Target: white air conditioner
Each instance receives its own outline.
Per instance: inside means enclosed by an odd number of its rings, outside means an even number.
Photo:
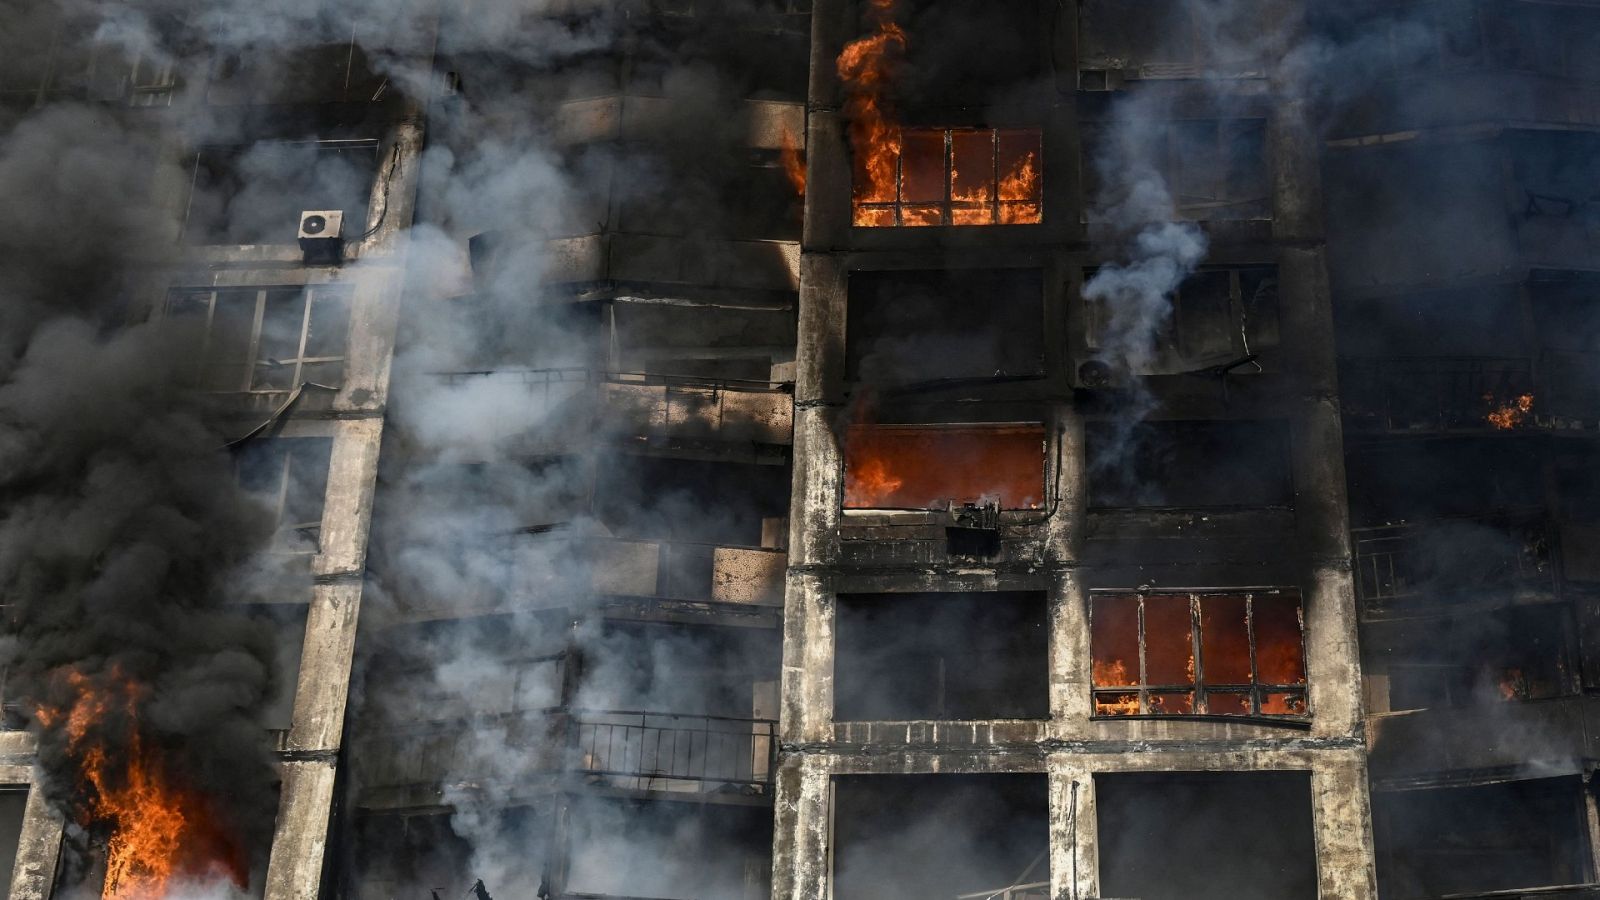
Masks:
[[[301,212],[300,217],[298,239],[302,250],[308,254],[326,255],[337,251],[342,244],[343,210],[309,210]]]

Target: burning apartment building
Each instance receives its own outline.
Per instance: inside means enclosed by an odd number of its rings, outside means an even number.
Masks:
[[[1525,0],[537,0],[0,1],[0,578],[7,615],[0,763],[0,856],[14,900],[402,900],[472,896],[505,900],[995,900],[1600,897],[1600,824],[1588,714],[1600,689],[1600,480],[1600,293],[1593,201],[1600,189],[1600,4]]]

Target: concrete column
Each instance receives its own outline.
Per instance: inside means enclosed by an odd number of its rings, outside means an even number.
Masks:
[[[1050,828],[1050,870],[1051,896],[1057,900],[1087,900],[1098,896],[1098,834],[1093,775],[1074,760],[1070,754],[1057,754],[1049,760]]]
[[[1052,721],[1052,735],[1058,739],[1085,738],[1088,733],[1092,703],[1090,694],[1091,666],[1088,626],[1088,598],[1077,571],[1063,571],[1058,579],[1051,609],[1050,676],[1050,706]]]
[[[51,895],[62,842],[64,823],[46,801],[43,791],[33,782],[35,773],[30,766],[5,766],[0,771],[0,779],[10,783],[31,782],[25,806],[21,832],[8,897],[12,900],[47,900]]]
[[[1367,771],[1364,750],[1318,752],[1312,768],[1312,805],[1318,867],[1319,896],[1324,900],[1373,900],[1377,897],[1370,801],[1367,789]]]
[[[780,706],[780,741],[782,745],[827,741],[832,737],[833,667],[834,645],[834,599],[817,575],[790,571],[787,583],[784,622],[784,654]]]
[[[809,755],[786,757],[778,771],[775,801],[772,900],[821,900],[829,896],[830,792],[830,778],[824,760]]]

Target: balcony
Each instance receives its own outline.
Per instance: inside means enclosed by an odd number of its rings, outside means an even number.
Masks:
[[[1357,594],[1367,615],[1377,617],[1413,611],[1437,611],[1464,606],[1489,606],[1546,599],[1555,595],[1554,534],[1550,523],[1538,514],[1509,517],[1461,518],[1353,529]]]
[[[1519,400],[1528,395],[1537,406],[1539,394],[1530,362],[1526,359],[1477,356],[1444,357],[1386,357],[1343,360],[1341,375],[1344,413],[1347,427],[1354,431],[1389,434],[1483,432],[1521,428],[1534,424],[1534,409],[1521,410]]]
[[[594,593],[602,594],[775,607],[782,607],[787,553],[777,549],[723,546],[685,542],[664,542],[603,539],[588,543],[592,574],[590,587]]]
[[[576,710],[571,714],[570,733],[574,755],[574,769],[583,774],[587,783],[632,790],[716,792],[731,788],[747,794],[765,793],[777,760],[776,720],[677,715],[642,712]]]
[[[1413,779],[1441,772],[1490,770],[1537,765],[1571,772],[1577,761],[1594,753],[1586,733],[1590,721],[1600,712],[1593,700],[1579,696],[1564,696],[1544,700],[1514,701],[1376,715],[1368,719],[1368,737],[1374,781]]]
[[[1439,900],[1600,900],[1600,882],[1591,884],[1550,886],[1469,894],[1451,894],[1442,896]]]
[[[750,445],[788,446],[792,441],[792,395],[785,385],[766,382],[742,382],[614,373],[573,367],[444,374],[430,390],[459,394],[463,402],[493,403],[501,407],[490,432],[474,434],[474,440],[533,453],[559,453],[573,449],[585,435],[628,441],[679,441]]]

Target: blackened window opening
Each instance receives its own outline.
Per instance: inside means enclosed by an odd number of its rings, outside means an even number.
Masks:
[[[1319,896],[1309,772],[1201,773],[1105,773],[1095,777],[1101,893],[1108,897],[1135,897],[1144,900],[1313,900]]]
[[[320,553],[320,531],[328,477],[332,440],[324,438],[286,438],[252,441],[242,446],[235,456],[235,468],[238,485],[261,504],[277,528],[274,550],[295,553]]]
[[[1044,369],[1043,272],[1038,269],[954,269],[950,270],[868,271],[850,273],[846,332],[846,377],[853,381],[893,385],[937,381],[1042,376]]]
[[[1141,126],[1141,135],[1151,142],[1145,151],[1161,173],[1170,192],[1175,214],[1182,218],[1199,221],[1232,220],[1266,220],[1272,217],[1270,174],[1266,152],[1265,119],[1186,119]],[[1079,164],[1086,196],[1099,199],[1085,214],[1092,220],[1127,199],[1117,194],[1136,188],[1104,180],[1100,165],[1115,165],[1117,125],[1086,121],[1082,126],[1082,156]]]
[[[336,388],[342,385],[345,369],[351,288],[347,285],[179,289],[168,295],[168,315],[181,323],[199,323],[204,335],[199,382],[204,389],[221,392],[287,392],[307,383]]]
[[[1095,716],[1107,717],[1149,715],[1205,715],[1303,718],[1308,715],[1302,605],[1297,592],[1265,590],[1245,592],[1128,594],[1099,592],[1092,597],[1090,619]]]
[[[300,212],[308,210],[341,210],[344,215],[344,236],[351,239],[366,230],[368,203],[378,169],[378,143],[368,140],[332,140],[324,141],[263,141],[247,146],[206,147],[197,152],[193,164],[193,181],[183,238],[190,243],[255,244],[286,244],[296,241]]]
[[[836,720],[864,721],[880,720],[1042,718],[1048,716],[1047,602],[1044,592],[990,592],[980,593],[850,594],[839,595],[836,630],[834,716]]]
[[[1087,424],[1085,437],[1089,474],[1089,504],[1091,508],[1194,508],[1290,506],[1293,497],[1287,428],[1276,422],[1150,422],[1130,428],[1118,422],[1100,421]]]
[[[1274,266],[1204,267],[1185,279],[1171,298],[1171,316],[1153,336],[1151,362],[1142,373],[1151,375],[1185,373],[1238,362],[1279,345],[1279,298],[1277,270]],[[1099,350],[1110,320],[1108,305],[1118,301],[1114,298],[1085,301],[1086,329],[1090,350]],[[1086,285],[1095,277],[1094,269],[1083,273]],[[1232,374],[1248,374],[1253,369],[1239,366]]]

